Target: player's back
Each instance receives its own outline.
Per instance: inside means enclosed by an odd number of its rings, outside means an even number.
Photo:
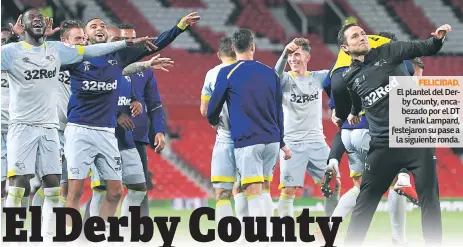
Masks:
[[[118,98],[118,83],[122,76],[122,70],[117,58],[114,54],[87,59],[79,63],[63,67],[69,71],[71,78],[71,94],[68,107],[68,122],[74,124],[98,127],[115,128],[116,124],[116,118],[115,120]]]
[[[10,124],[17,123],[40,125],[47,127],[58,127],[58,120],[56,106],[55,96],[54,92],[58,83],[58,74],[61,63],[59,52],[57,48],[51,43],[45,43],[38,47],[34,47],[23,41],[21,42],[8,44],[2,47],[2,70],[7,70],[9,75],[10,101],[9,108],[10,120]]]
[[[217,126],[217,136],[216,138],[222,141],[226,141],[231,142],[230,121],[228,107],[225,103],[220,114],[220,120]],[[202,97],[210,97],[215,88],[216,84],[217,77],[221,69],[229,65],[229,64],[222,63],[216,66],[207,72],[202,93]]]
[[[9,103],[10,99],[9,90],[9,84],[8,73],[5,71],[1,71],[1,129],[2,133],[6,132],[8,131],[9,113]]]
[[[56,98],[57,104],[58,113],[58,117],[60,125],[60,130],[64,131],[67,121],[67,109],[71,93],[70,84],[70,76],[68,71],[63,71],[59,72],[59,81],[56,92],[57,94]]]
[[[280,131],[278,122],[279,116],[278,107],[281,107],[281,85],[278,75],[274,69],[256,61],[248,60],[250,61],[239,61],[235,64],[228,67],[228,71],[227,75],[229,87],[229,99],[227,100],[231,122],[233,138],[237,147],[241,145],[251,144],[255,141],[262,143],[280,142]]]
[[[284,72],[281,76],[281,81],[283,93],[283,104],[285,133],[285,142],[313,142],[322,141],[325,137],[323,133],[322,117],[322,98],[323,88],[322,84],[324,79],[328,74],[328,70],[323,70],[308,72],[303,76],[298,76],[293,72]]]

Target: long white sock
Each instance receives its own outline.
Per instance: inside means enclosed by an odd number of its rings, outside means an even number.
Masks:
[[[146,191],[139,191],[131,190],[129,189],[127,194],[126,196],[123,200],[121,208],[121,216],[125,216],[129,217],[129,225],[130,223],[130,210],[129,212],[130,206],[140,206],[140,205],[144,198],[146,194]]]
[[[9,186],[8,191],[8,195],[6,199],[5,207],[21,207],[21,202],[25,192],[25,188],[17,187],[13,186]]]
[[[331,197],[327,198],[325,196],[324,201],[324,212],[326,216],[331,216],[336,208],[339,202],[340,198],[340,188],[338,187],[333,191],[333,195]]]
[[[400,244],[404,244],[406,241],[406,235],[405,231],[406,221],[406,197],[398,195],[392,188],[388,195],[388,211],[389,211],[392,230],[392,238]]]
[[[90,205],[90,217],[97,216],[99,216],[100,208],[105,196],[106,192],[107,191],[105,191],[94,189],[92,195],[92,199]]]
[[[339,202],[332,215],[332,217],[341,217],[345,218],[346,216],[350,214],[355,206],[357,197],[358,197],[360,190],[358,187],[355,186],[348,191],[340,198]]]
[[[243,193],[239,193],[234,196],[234,204],[236,217],[238,218],[241,223],[241,229],[242,229],[241,233],[241,238],[243,238],[244,234],[244,226],[243,217],[249,216],[248,205],[248,203],[246,195]]]
[[[248,204],[248,208],[249,216],[256,217],[264,217],[266,216],[264,206],[264,200],[262,194],[257,194],[259,195],[253,195],[247,196]]]
[[[270,220],[270,217],[274,216],[274,203],[270,193],[269,190],[263,190],[262,195],[263,199],[263,203],[265,215],[267,218],[267,233],[270,238],[272,236],[273,228],[272,224]]]
[[[398,179],[395,185],[398,186],[411,186],[410,175],[406,173],[402,172],[398,174]]]
[[[59,207],[61,208],[66,207],[66,203],[67,201],[66,197],[61,195],[59,198],[58,208]]]
[[[280,217],[291,216],[289,217],[294,217],[294,196],[292,196],[288,195],[283,192],[280,195],[280,196],[278,204],[278,214]]]
[[[56,226],[56,215],[53,211],[53,208],[57,207],[59,202],[60,187],[54,187],[50,188],[44,188],[43,190],[45,198],[42,210],[42,235],[44,240],[50,241],[54,235]]]
[[[38,206],[42,207],[44,202],[44,194],[43,189],[41,186],[36,192],[33,197],[32,202],[32,206]]]

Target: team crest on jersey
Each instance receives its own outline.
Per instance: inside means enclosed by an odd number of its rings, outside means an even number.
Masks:
[[[358,86],[359,86],[360,82],[361,82],[365,81],[365,77],[363,74],[361,77],[357,77],[354,81],[355,85]]]
[[[46,56],[45,58],[50,61],[55,61],[55,57],[52,55],[48,55],[50,56]]]
[[[113,66],[116,65],[117,65],[117,60],[108,60],[108,63]]]
[[[124,76],[127,81],[131,82],[131,78],[128,76]]]
[[[22,60],[24,61],[22,62],[29,63],[30,61],[31,60],[27,57],[24,57]]]
[[[90,69],[90,67],[91,63],[87,61],[84,61],[83,63],[84,67],[84,71],[89,71]]]
[[[382,59],[378,61],[374,64],[374,66],[381,67],[382,67],[383,64],[387,64],[386,60]]]
[[[142,72],[137,72],[137,75],[140,77],[144,77],[144,73]]]

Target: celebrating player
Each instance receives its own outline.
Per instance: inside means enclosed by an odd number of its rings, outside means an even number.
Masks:
[[[294,217],[293,203],[297,188],[304,187],[304,180],[307,170],[317,185],[320,185],[325,171],[326,161],[330,152],[330,149],[325,140],[322,123],[322,96],[323,90],[322,83],[329,70],[313,71],[307,71],[307,65],[311,58],[310,53],[311,49],[308,40],[303,38],[297,38],[287,45],[282,54],[275,67],[280,77],[283,89],[283,106],[285,133],[284,134],[285,142],[293,153],[292,158],[288,160],[284,160],[284,152],[280,151],[280,184],[281,194],[278,205],[279,214],[281,217],[288,216]],[[339,198],[338,189],[335,195],[325,199],[325,214],[330,216],[337,204]],[[284,70],[288,62],[291,72],[285,72]]]
[[[217,133],[216,138],[216,142],[213,149],[211,165],[211,181],[215,189],[216,207],[216,222],[225,217],[229,216],[233,216],[233,210],[231,206],[230,201],[232,194],[232,190],[236,177],[236,167],[234,153],[234,143],[231,137],[228,107],[224,105],[221,113],[219,122],[216,129]],[[232,49],[232,43],[231,38],[225,37],[220,40],[219,50],[217,55],[221,63],[207,72],[201,94],[201,102],[200,111],[203,116],[207,115],[208,104],[215,87],[217,76],[221,69],[236,62],[236,56]]]
[[[423,215],[423,234],[427,244],[440,244],[442,240],[442,227],[435,159],[435,149],[429,148],[418,149],[396,148],[392,149],[388,147],[389,129],[389,98],[387,93],[374,102],[369,100],[369,95],[376,90],[389,86],[389,76],[405,75],[403,68],[403,61],[417,57],[436,54],[442,47],[445,35],[452,30],[448,24],[442,26],[432,33],[433,37],[422,41],[407,42],[397,41],[375,48],[371,49],[368,42],[368,38],[363,29],[356,24],[347,24],[339,31],[338,42],[342,50],[352,56],[352,63],[348,70],[343,74],[343,79],[347,85],[350,93],[353,106],[348,120],[351,125],[358,123],[360,119],[359,115],[363,104],[369,124],[369,133],[372,138],[363,176],[363,179],[356,205],[353,211],[346,238],[346,244],[357,246],[362,243],[382,195],[385,193],[395,176],[401,168],[408,168],[415,176],[415,181]],[[381,66],[376,65],[380,62]]]
[[[9,74],[10,84],[10,105],[9,109],[10,117],[8,136],[7,156],[9,165],[8,174],[10,181],[6,203],[6,207],[20,207],[21,198],[29,193],[30,188],[29,181],[36,171],[42,179],[44,190],[44,197],[42,235],[45,241],[51,240],[54,230],[54,217],[53,208],[58,205],[60,192],[59,183],[59,175],[61,174],[59,137],[58,133],[59,121],[56,106],[56,97],[54,93],[59,82],[58,78],[59,66],[79,62],[86,58],[107,54],[126,47],[127,43],[122,41],[114,44],[103,44],[87,47],[77,46],[69,47],[60,42],[43,42],[44,37],[52,32],[46,32],[46,26],[45,19],[40,11],[36,9],[30,9],[20,16],[13,30],[16,34],[24,34],[24,41],[18,43],[2,46],[2,70],[6,70]]]
[[[278,152],[280,148],[284,150],[286,159],[291,158],[291,152],[284,142],[283,137],[283,123],[282,96],[280,80],[275,70],[259,62],[253,60],[255,49],[254,40],[252,32],[246,29],[240,29],[233,34],[232,43],[238,62],[221,69],[218,75],[216,84],[208,105],[207,116],[209,123],[213,126],[218,126],[224,103],[226,100],[230,114],[231,134],[235,148],[234,152],[237,169],[241,176],[241,184],[247,196],[249,216],[265,216],[270,217],[273,213],[273,204],[264,199],[262,192],[264,183],[268,186],[272,179],[274,170],[278,157]]]
[[[79,201],[83,191],[83,183],[89,171],[89,166],[94,164],[98,173],[105,182],[106,188],[106,195],[100,210],[100,217],[106,220],[108,216],[113,216],[117,208],[122,191],[122,174],[121,160],[115,136],[117,102],[118,96],[117,85],[121,78],[124,67],[148,55],[165,47],[170,43],[190,25],[199,21],[199,16],[193,13],[183,18],[175,27],[161,34],[154,43],[149,43],[150,51],[144,46],[124,49],[118,52],[92,59],[67,67],[71,76],[71,96],[68,111],[68,125],[65,131],[65,138],[74,140],[65,144],[65,154],[68,162],[69,182],[69,188],[67,202],[67,207],[78,209]],[[86,24],[85,30],[89,43],[107,43],[108,35],[105,21],[95,17]],[[108,45],[116,44],[120,42],[126,43],[140,43],[140,38],[129,41],[120,41],[108,43]],[[71,224],[70,217],[67,224]]]

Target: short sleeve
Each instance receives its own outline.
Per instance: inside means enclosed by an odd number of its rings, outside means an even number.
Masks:
[[[49,41],[48,43],[47,41],[47,46],[53,47],[57,49],[58,50],[62,65],[72,64],[80,62],[83,60],[84,50],[84,46],[76,45],[68,45],[62,42],[56,41]]]
[[[211,78],[211,74],[209,71],[206,75],[203,87],[202,86],[201,96],[201,100],[210,100],[211,96],[212,96],[212,92],[211,83],[212,83]]]
[[[314,74],[315,79],[321,83],[319,84],[323,86],[323,83],[325,79],[329,74],[329,70],[318,70],[320,71],[315,71]]]
[[[11,44],[8,44],[1,47],[1,70],[8,71],[11,69],[13,62],[13,60],[17,51],[17,50],[12,42]]]

